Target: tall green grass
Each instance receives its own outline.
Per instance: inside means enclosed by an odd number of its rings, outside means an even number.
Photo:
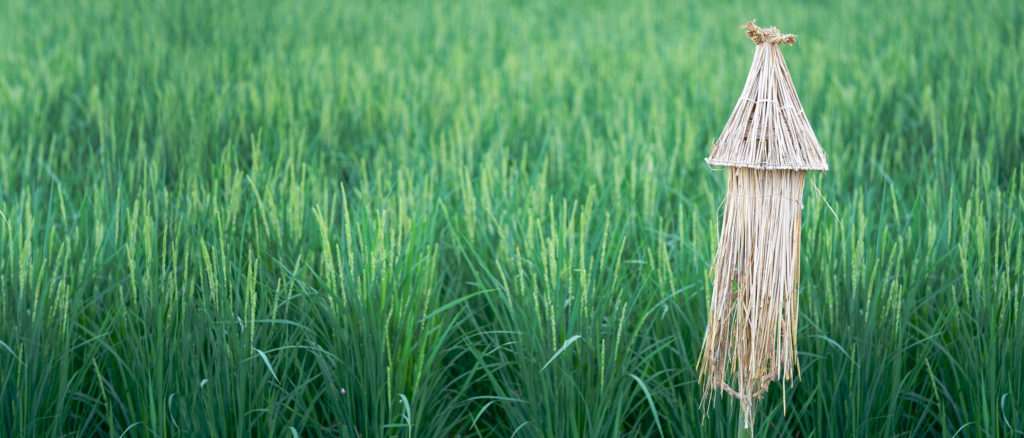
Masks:
[[[694,2],[450,2],[425,6],[357,2],[111,1],[65,2],[12,0],[0,4],[0,332],[0,436],[693,436],[736,433],[738,405],[724,398],[702,419],[695,366],[704,327],[725,175],[707,169],[702,160],[736,101],[754,49],[738,26],[752,18],[799,35],[798,45],[783,49],[808,116],[829,156],[831,172],[810,177],[837,214],[810,187],[805,195],[799,345],[802,379],[791,388],[774,387],[761,407],[757,436],[1010,436],[1024,434],[1024,335],[1021,274],[1024,270],[1024,65],[1020,2],[859,2],[720,5]]]

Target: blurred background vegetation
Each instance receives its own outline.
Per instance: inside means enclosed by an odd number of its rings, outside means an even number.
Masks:
[[[829,157],[830,172],[809,177],[839,216],[834,218],[812,186],[804,193],[799,383],[774,387],[761,405],[755,436],[1007,436],[1024,433],[1024,323],[1022,309],[1024,158],[1024,4],[1012,1],[944,2],[669,2],[393,2],[103,1],[8,0],[0,4],[0,344],[0,436],[696,436],[737,432],[737,404],[724,397],[703,421],[695,367],[703,334],[725,177],[702,162],[741,92],[754,48],[739,27],[750,19],[799,35],[796,46],[782,48],[808,117]]]

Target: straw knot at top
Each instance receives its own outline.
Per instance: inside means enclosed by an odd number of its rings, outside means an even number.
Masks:
[[[782,44],[793,45],[795,42],[795,35],[791,34],[781,34],[777,28],[773,26],[768,28],[761,28],[755,25],[753,20],[742,27],[747,30],[746,35],[757,44],[768,43],[776,45]]]

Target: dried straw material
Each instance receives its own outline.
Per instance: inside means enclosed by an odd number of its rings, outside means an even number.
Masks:
[[[777,44],[793,44],[795,37],[781,34],[776,28],[760,29],[751,22],[744,26],[749,37],[758,44],[753,65],[741,98],[707,161],[711,165],[728,165],[728,187],[716,257],[712,300],[698,370],[703,389],[702,405],[706,413],[715,396],[725,392],[739,399],[746,426],[751,428],[758,401],[773,380],[792,380],[794,367],[799,371],[796,349],[802,201],[806,170],[827,170],[825,156],[801,108]]]
[[[704,390],[702,404],[706,406],[715,390],[722,390],[740,399],[747,424],[751,424],[757,401],[773,380],[792,378],[793,366],[798,363],[795,351],[797,327],[800,233],[802,201],[805,171],[794,170],[762,171],[746,168],[730,168],[722,228],[715,263],[714,290],[699,368]]]
[[[796,38],[790,34],[783,35],[773,27],[766,29],[758,28],[752,20],[744,26],[748,35],[757,45],[752,65],[742,93],[726,125],[706,161],[711,166],[749,167],[760,169],[801,169],[827,171],[826,157],[812,129],[801,105],[778,44],[793,44]]]

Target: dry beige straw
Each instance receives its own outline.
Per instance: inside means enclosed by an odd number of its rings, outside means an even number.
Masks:
[[[804,113],[778,44],[793,44],[796,37],[790,34],[783,35],[774,27],[764,29],[757,27],[752,20],[744,26],[748,35],[757,45],[752,65],[742,93],[722,133],[706,161],[709,165],[766,169],[797,169],[827,171],[825,155]]]
[[[752,66],[740,99],[706,162],[711,166],[728,166],[728,187],[716,257],[712,299],[698,370],[703,387],[702,406],[706,414],[716,395],[725,392],[739,399],[744,415],[744,427],[752,427],[758,401],[773,380],[792,380],[794,367],[799,371],[796,349],[802,199],[806,170],[827,171],[826,157],[805,116],[778,45],[795,43],[794,35],[783,35],[775,28],[761,29],[751,21],[744,26],[748,35],[757,45]]]

